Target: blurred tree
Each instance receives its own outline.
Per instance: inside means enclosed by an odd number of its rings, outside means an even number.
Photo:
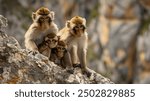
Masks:
[[[100,10],[99,25],[99,35],[100,41],[102,45],[103,49],[102,60],[105,65],[112,74],[110,74],[111,79],[118,83],[131,83],[133,80],[133,72],[135,63],[136,49],[136,41],[138,33],[141,23],[141,10],[139,5],[136,0],[100,0],[101,6],[99,12]]]

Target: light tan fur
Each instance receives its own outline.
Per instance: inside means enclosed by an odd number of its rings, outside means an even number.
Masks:
[[[38,45],[43,42],[44,37],[46,36],[50,33],[55,33],[55,34],[58,32],[58,28],[56,24],[53,22],[54,18],[54,13],[53,11],[49,11],[49,9],[44,7],[42,7],[38,9],[35,13],[33,12],[32,16],[33,22],[25,34],[25,46],[26,48],[31,50],[32,51],[37,51],[38,53]]]
[[[88,40],[88,36],[86,30],[86,22],[85,18],[79,17],[80,16],[76,16],[71,19],[71,20],[66,22],[66,26],[61,30],[58,32],[58,36],[60,36],[60,40],[62,40],[66,42],[68,47],[68,50],[70,54],[73,65],[75,64],[79,64],[77,63],[80,62],[82,70],[85,71],[89,70],[86,65],[86,58],[87,52]]]

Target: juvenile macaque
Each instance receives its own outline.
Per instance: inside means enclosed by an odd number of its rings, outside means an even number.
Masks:
[[[73,17],[71,20],[70,20],[66,22],[66,26],[61,30],[58,32],[58,36],[60,36],[60,40],[61,40],[65,41],[68,47],[68,50],[71,57],[71,60],[73,64],[74,65],[78,64],[78,62],[80,63],[82,71],[85,72],[90,73],[90,69],[87,68],[86,63],[87,46],[88,44],[88,36],[86,30],[86,19],[78,16]]]
[[[65,42],[61,41],[58,41],[58,43],[56,47],[52,49],[50,60],[59,65],[63,67],[72,67],[72,65],[70,55],[67,50],[67,46]]]
[[[49,59],[51,54],[51,49],[56,47],[58,42],[58,38],[55,33],[50,33],[52,34],[49,34],[45,37],[43,42],[39,45],[38,46],[38,51],[42,54],[48,57]]]
[[[25,46],[26,48],[32,50],[30,51],[34,51],[38,52],[38,45],[42,43],[45,36],[46,36],[50,33],[55,33],[55,35],[58,31],[57,25],[53,22],[54,18],[54,12],[49,10],[48,8],[42,7],[38,9],[35,13],[33,11],[32,16],[33,22],[25,34]]]

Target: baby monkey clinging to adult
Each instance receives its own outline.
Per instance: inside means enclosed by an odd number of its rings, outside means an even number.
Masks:
[[[59,65],[65,68],[67,68],[70,67],[68,68],[72,67],[72,65],[70,55],[68,51],[67,50],[67,46],[65,42],[63,41],[58,41],[58,43],[56,47],[52,49],[50,60]]]
[[[38,51],[42,54],[48,57],[49,59],[51,54],[51,49],[56,47],[58,42],[58,38],[55,33],[50,33],[52,34],[48,34],[45,38],[44,36],[44,41],[40,44],[38,46]]]

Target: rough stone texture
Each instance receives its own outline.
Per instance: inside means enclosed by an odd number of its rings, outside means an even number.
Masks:
[[[5,17],[0,16],[0,83],[16,84],[32,84],[30,83],[37,84],[49,83],[52,84],[100,84],[114,83],[108,79],[93,71],[92,75],[89,77],[88,78],[86,74],[82,74],[80,68],[75,68],[74,70],[70,69],[64,69],[56,65],[52,62],[48,60],[48,58],[40,54],[31,52],[27,50],[21,48],[18,42],[14,37],[8,36],[6,34],[2,28],[3,27],[7,27],[4,25],[7,25],[7,21]]]
[[[1,15],[0,16],[0,30],[3,31],[3,28],[6,27],[7,27],[7,19]]]
[[[110,75],[111,79],[115,82],[129,83],[132,81],[133,77],[133,66],[134,68],[136,42],[137,36],[139,29],[141,22],[140,24],[141,14],[141,10],[139,5],[136,0],[100,0],[101,6],[99,12],[100,10],[99,25],[99,38],[103,49],[102,58],[103,63],[106,65],[106,68],[109,68],[107,72],[109,71],[114,75]]]

